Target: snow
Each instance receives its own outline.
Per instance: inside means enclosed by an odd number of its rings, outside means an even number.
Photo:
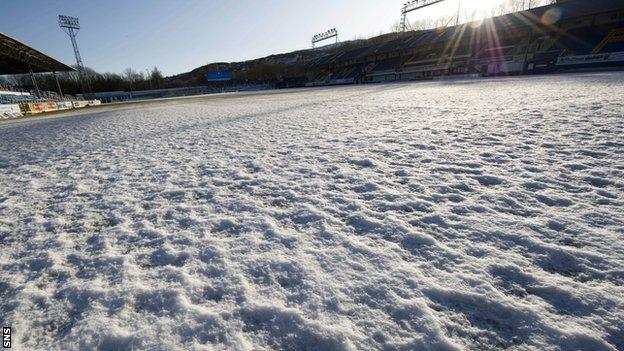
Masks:
[[[624,73],[612,73],[360,86],[209,97],[96,110],[83,115],[0,122],[0,322],[13,327],[15,349],[302,350],[623,350],[624,338]]]

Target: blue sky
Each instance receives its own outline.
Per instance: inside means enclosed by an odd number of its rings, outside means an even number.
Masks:
[[[167,75],[181,73],[210,62],[223,61],[240,61],[309,47],[310,36],[334,27],[339,30],[341,39],[351,39],[357,36],[366,37],[388,31],[399,18],[401,6],[405,0],[317,0],[309,1],[291,0],[241,1],[201,0],[0,0],[0,32],[10,35],[66,63],[75,63],[68,37],[57,26],[57,14],[79,16],[82,28],[77,39],[85,65],[102,72],[120,72],[129,67],[140,70],[157,66]],[[457,7],[456,0],[449,0],[449,4],[442,4],[417,16],[432,17],[446,14]],[[503,0],[462,0],[467,6]]]

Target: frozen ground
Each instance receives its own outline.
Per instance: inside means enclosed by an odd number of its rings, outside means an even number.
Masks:
[[[624,73],[589,75],[351,87],[179,101],[77,116],[0,124],[0,323],[13,326],[14,346],[20,349],[301,350],[624,350]]]

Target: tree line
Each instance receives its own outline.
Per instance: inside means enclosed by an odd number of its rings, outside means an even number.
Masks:
[[[84,73],[93,92],[117,91],[132,91],[170,88],[172,84],[168,84],[160,70],[156,66],[154,68],[145,72],[140,72],[128,67],[122,74],[112,73],[100,73],[90,68],[85,68]],[[74,95],[83,93],[83,89],[79,79],[79,75],[77,71],[75,72],[61,72],[57,73],[58,81],[63,94],[67,94]],[[28,90],[33,89],[33,84],[30,75],[13,75],[11,76],[0,77],[0,84],[10,86],[27,89]],[[58,91],[57,84],[53,74],[44,73],[46,74],[35,74],[35,78],[40,89],[46,91]]]
[[[212,85],[216,86],[244,84],[269,84],[293,81],[305,81],[306,69],[304,65],[300,63],[285,64],[265,62],[261,60],[257,60],[229,66],[223,69],[232,71],[232,80],[228,82],[210,83],[206,81],[206,74],[210,67],[204,66],[191,72],[176,76],[165,78],[159,69],[155,67],[150,71],[143,72],[128,68],[121,74],[113,73],[100,73],[90,68],[85,68],[85,74],[92,92],[126,91],[130,92],[134,91],[186,87],[204,85]],[[64,95],[83,94],[83,89],[80,81],[78,71],[74,72],[57,72],[58,82]],[[14,75],[4,77],[0,76],[0,85],[10,86],[27,90],[35,90],[30,75]],[[42,73],[35,75],[40,90],[58,92],[57,84],[53,74]]]

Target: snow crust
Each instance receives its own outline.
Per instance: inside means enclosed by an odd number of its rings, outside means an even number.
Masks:
[[[344,87],[177,101],[68,117],[0,123],[0,322],[13,327],[15,349],[305,350],[624,350],[624,74],[602,74]]]

